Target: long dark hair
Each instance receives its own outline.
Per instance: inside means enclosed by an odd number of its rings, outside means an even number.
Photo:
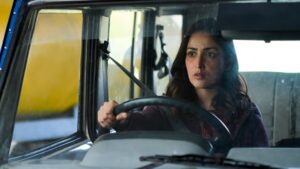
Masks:
[[[238,72],[238,63],[236,54],[232,40],[227,40],[222,37],[220,33],[216,28],[216,21],[211,18],[207,19],[204,19],[194,23],[183,38],[182,42],[176,57],[172,66],[171,71],[172,77],[167,87],[166,94],[168,96],[176,98],[184,99],[188,100],[192,102],[197,102],[198,98],[196,94],[195,90],[193,86],[189,81],[187,72],[185,64],[185,59],[186,55],[187,45],[192,34],[197,32],[201,32],[209,34],[221,48],[223,50],[226,69],[223,73],[219,84],[218,91],[217,95],[213,98],[212,105],[216,111],[221,112],[238,112],[243,111],[250,108],[251,102],[247,94],[246,84],[241,77]]]

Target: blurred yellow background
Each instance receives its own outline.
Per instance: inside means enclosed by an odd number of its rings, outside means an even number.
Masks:
[[[0,3],[0,46],[2,46],[4,34],[6,29],[7,24],[10,13],[11,7],[12,9],[12,4],[13,0],[1,0]]]
[[[58,114],[65,111],[78,104],[78,98],[80,66],[81,43],[82,21],[82,13],[76,13],[68,14],[68,12],[64,14],[39,14],[31,48],[29,54],[28,62],[22,88],[18,110],[22,115],[32,115],[38,113],[49,114]],[[0,0],[0,45],[2,46],[5,33],[7,26],[13,3],[13,0]],[[61,43],[54,42],[55,39],[60,39]]]
[[[60,114],[77,105],[78,103],[80,72],[81,46],[82,22],[82,13],[70,13],[66,10],[52,13],[48,11],[41,10],[38,15],[28,55],[28,59],[21,93],[18,111],[23,115],[33,115],[39,113],[51,115]]]

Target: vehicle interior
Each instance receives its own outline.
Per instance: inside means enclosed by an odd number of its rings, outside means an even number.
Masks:
[[[287,0],[225,1],[134,1],[101,1],[35,0],[23,1],[15,1],[1,52],[0,66],[1,70],[0,79],[1,94],[0,103],[1,134],[0,163],[9,168],[102,168],[136,168],[140,167],[151,168],[188,168],[191,164],[168,161],[165,156],[183,156],[188,159],[195,159],[194,154],[209,157],[214,157],[217,147],[225,144],[230,134],[222,122],[210,113],[188,102],[164,97],[165,90],[171,76],[170,71],[183,37],[188,29],[195,21],[205,18],[215,18],[219,30],[224,38],[233,40],[239,63],[239,72],[246,82],[248,93],[251,99],[259,108],[268,137],[269,147],[223,147],[225,159],[238,160],[233,162],[225,160],[212,166],[222,168],[229,162],[232,169],[240,165],[244,167],[300,167],[300,68],[298,62],[300,43],[300,2]],[[134,112],[141,111],[146,105],[160,105],[169,108],[176,107],[185,111],[195,112],[216,128],[220,136],[210,141],[190,132],[174,131],[154,131],[136,130],[119,132],[114,129],[105,129],[100,127],[97,121],[97,110],[107,100],[114,100],[121,104],[115,109],[116,113],[124,111]],[[200,168],[206,165],[202,160],[202,165],[192,165]]]

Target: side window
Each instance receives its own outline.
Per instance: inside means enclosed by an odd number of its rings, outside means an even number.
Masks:
[[[82,14],[80,11],[62,10],[41,10],[38,14],[30,46],[26,68],[23,82],[21,92],[11,148],[10,152],[10,156],[14,156],[19,155],[48,144],[56,140],[74,133],[77,131],[78,111],[79,82],[80,74],[81,45],[82,23]]]
[[[143,34],[142,29],[143,21],[142,12],[126,11],[113,11],[110,18],[110,42],[111,56],[124,66],[128,70],[129,70],[138,78],[140,78],[142,48]],[[182,15],[170,15],[168,16],[161,16],[156,18],[156,25],[161,25],[164,38],[163,38],[165,45],[164,49],[167,53],[169,57],[168,60],[168,67],[170,67],[175,58],[180,45],[182,32]],[[109,61],[108,68],[109,77],[108,81],[109,89],[109,98],[122,102],[134,97],[140,96],[140,89],[135,85],[130,80],[114,63]],[[169,81],[169,76],[165,76],[163,79],[158,78],[158,71],[154,71],[154,90],[159,95],[163,94]],[[161,43],[157,37],[156,42],[157,53],[158,55],[157,61],[159,59],[161,51]],[[125,27],[121,25],[127,25]]]
[[[133,11],[113,11],[110,17],[110,27],[109,34],[110,48],[111,52],[110,55],[132,73],[136,78],[140,79],[141,64],[142,44],[142,13]],[[119,102],[125,101],[129,99],[140,95],[140,91],[138,87],[136,87],[127,75],[122,72],[113,62],[109,61],[108,64],[108,72],[109,76],[108,83],[109,88],[108,92],[110,101],[113,99]]]
[[[182,16],[180,15],[169,15],[165,16],[161,16],[156,18],[156,25],[160,25],[162,26],[163,40],[165,44],[164,49],[168,55],[168,63],[169,71],[170,71],[172,63],[174,60],[178,51],[180,45],[182,33]],[[161,78],[158,77],[158,72],[160,71],[154,71],[154,76],[153,74],[154,82],[156,88],[154,89],[157,95],[161,95],[165,93],[166,87],[169,81],[170,75],[165,77]],[[161,43],[158,37],[156,43],[157,54],[157,58],[156,63],[158,60],[161,56]]]
[[[0,17],[1,15],[0,20],[0,48],[1,48],[4,35],[5,31],[6,28],[8,23],[8,19],[10,15],[10,13],[12,6],[13,0],[1,0],[0,3]]]

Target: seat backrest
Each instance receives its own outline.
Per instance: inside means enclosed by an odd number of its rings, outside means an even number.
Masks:
[[[257,105],[260,109],[262,114],[263,121],[266,128],[269,139],[269,143],[274,146],[277,141],[286,138],[300,137],[300,112],[297,110],[300,110],[300,101],[298,98],[300,94],[300,79],[298,73],[289,73],[267,72],[241,72],[246,81],[248,86],[248,93],[250,97]]]

